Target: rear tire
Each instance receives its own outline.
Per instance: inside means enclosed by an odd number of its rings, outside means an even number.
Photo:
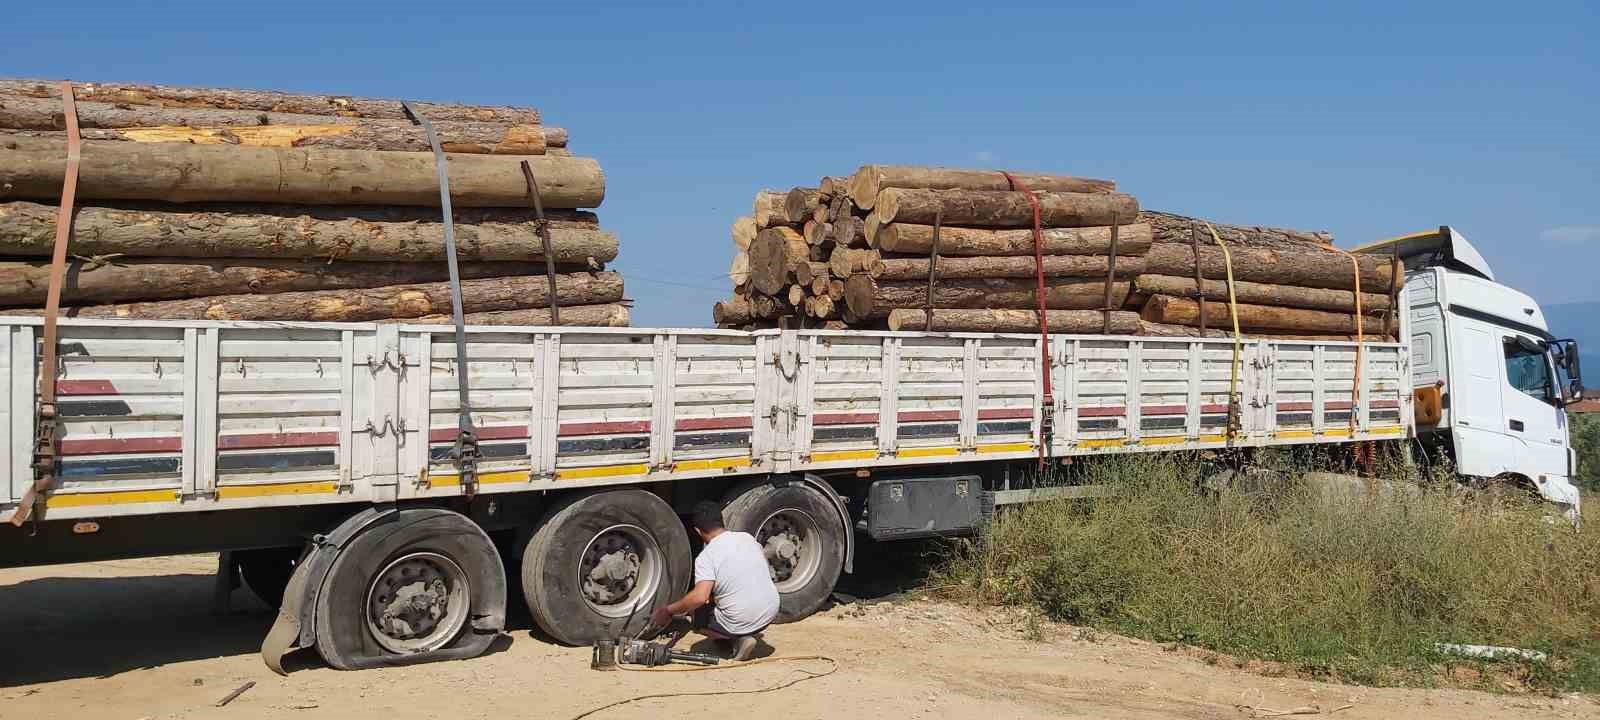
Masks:
[[[643,628],[652,609],[669,605],[686,590],[692,569],[686,528],[671,507],[659,497],[641,489],[621,489],[574,496],[552,507],[523,547],[521,573],[523,592],[534,620],[546,634],[564,644],[583,645]]]
[[[344,670],[474,657],[485,652],[504,626],[506,582],[501,560],[488,536],[468,518],[445,509],[404,509],[367,528],[342,548],[330,567],[316,606],[316,646],[329,665]]]
[[[785,623],[803,619],[822,607],[832,593],[842,571],[846,550],[847,532],[831,499],[805,483],[792,480],[768,480],[738,486],[725,497],[724,520],[729,529],[749,533],[764,547],[780,595],[780,608],[776,622]]]

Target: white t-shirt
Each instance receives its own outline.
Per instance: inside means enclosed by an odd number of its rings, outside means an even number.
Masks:
[[[771,577],[769,567],[761,545],[748,533],[725,530],[707,543],[695,562],[695,583],[713,581],[714,617],[718,625],[737,636],[759,631],[774,620],[779,608],[779,595]]]

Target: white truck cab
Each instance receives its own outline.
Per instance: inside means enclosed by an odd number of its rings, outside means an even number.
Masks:
[[[1451,455],[1457,474],[1471,478],[1506,479],[1525,484],[1576,518],[1580,510],[1580,493],[1572,481],[1577,460],[1570,446],[1565,405],[1582,396],[1577,342],[1555,338],[1549,330],[1542,310],[1529,295],[1499,283],[1481,254],[1451,227],[1440,228],[1358,247],[1355,252],[1398,255],[1406,267],[1406,293],[1409,297],[1411,357],[1418,435],[1430,453],[1438,449]]]

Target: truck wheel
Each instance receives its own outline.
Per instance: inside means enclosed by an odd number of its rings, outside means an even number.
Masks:
[[[832,593],[843,567],[846,548],[846,532],[831,501],[816,490],[800,482],[778,483],[765,481],[738,486],[725,497],[724,520],[729,529],[750,533],[763,545],[780,598],[780,610],[776,622],[792,622],[806,617],[821,607]]]
[[[488,536],[472,521],[447,509],[405,509],[360,533],[341,549],[331,566],[316,605],[316,645],[323,658],[336,669],[351,669],[473,657],[483,653],[504,627],[506,581],[500,558]]]
[[[297,547],[261,548],[234,552],[234,561],[239,568],[240,578],[255,596],[267,605],[275,609],[281,606],[285,589],[297,563],[302,555],[302,549]]]
[[[582,645],[643,628],[652,609],[674,602],[687,587],[691,572],[690,550],[684,525],[668,504],[652,493],[637,489],[620,489],[580,495],[556,504],[546,515],[535,532],[526,541],[521,568],[522,586],[532,616],[543,631],[563,644]]]

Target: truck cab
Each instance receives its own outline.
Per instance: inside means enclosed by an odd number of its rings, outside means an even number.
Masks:
[[[1355,252],[1392,255],[1404,262],[1410,319],[1411,362],[1418,436],[1426,453],[1447,453],[1458,475],[1481,480],[1508,480],[1529,487],[1576,519],[1580,509],[1580,492],[1572,482],[1577,460],[1570,444],[1565,406],[1582,396],[1577,342],[1554,337],[1538,304],[1529,295],[1497,282],[1484,257],[1456,230],[1443,225],[1436,229],[1358,247]]]

